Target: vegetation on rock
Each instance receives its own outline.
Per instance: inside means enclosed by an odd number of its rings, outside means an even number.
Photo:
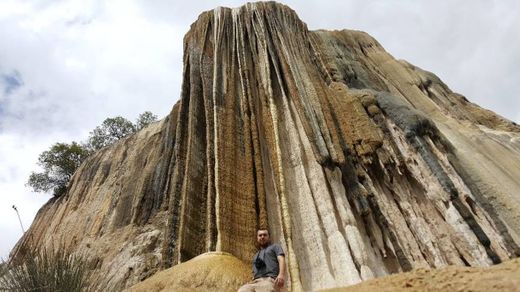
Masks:
[[[139,115],[135,124],[128,120],[120,116],[105,119],[101,125],[96,127],[90,134],[86,142],[56,143],[39,155],[38,164],[43,170],[42,172],[32,172],[29,177],[27,184],[30,187],[36,192],[52,192],[55,197],[58,197],[65,193],[67,185],[76,170],[87,157],[94,152],[108,146],[156,121],[158,117],[151,112],[147,111]]]
[[[158,117],[151,112],[150,111],[146,111],[141,114],[138,117],[136,121],[135,126],[136,130],[139,130],[156,121],[157,121]]]
[[[69,143],[56,143],[50,147],[50,149],[43,152],[39,155],[38,161],[38,165],[43,168],[43,172],[32,172],[27,183],[35,192],[47,192],[52,191],[55,196],[59,196],[65,192],[67,184],[75,171],[86,157],[89,155],[89,151],[83,146],[75,142]]]
[[[122,117],[118,116],[113,118],[108,118],[103,121],[102,125],[98,126],[91,132],[86,146],[90,150],[95,151],[103,148],[114,143],[123,138],[136,131],[136,127],[133,123]]]

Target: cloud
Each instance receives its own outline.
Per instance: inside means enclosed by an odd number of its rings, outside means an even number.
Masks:
[[[66,142],[84,140],[90,131],[108,117],[120,115],[133,120],[142,112],[149,110],[162,117],[168,114],[179,95],[182,70],[182,44],[183,32],[180,28],[144,17],[132,1],[97,1],[23,2],[22,6],[12,1],[1,1],[0,6],[0,40],[0,94],[0,205],[5,214],[0,223],[0,233],[9,235],[0,245],[0,257],[6,257],[6,252],[20,236],[16,231],[19,224],[10,206],[17,205],[23,218],[30,218],[23,223],[28,227],[37,210],[49,196],[31,193],[24,185],[31,170],[36,170],[37,155],[56,142]]]
[[[49,195],[41,194],[36,195],[24,186],[31,171],[37,170],[34,165],[38,155],[42,148],[53,142],[49,139],[45,140],[35,141],[30,137],[13,134],[6,134],[2,133],[0,136],[0,213],[2,215],[0,222],[0,231],[3,235],[0,244],[0,258],[6,259],[10,250],[21,236],[22,232],[16,212],[12,208],[13,204],[17,206],[25,231],[29,227],[37,211],[50,197]]]
[[[174,26],[156,23],[141,16],[132,2],[111,1],[103,5],[93,1],[91,5],[84,5],[82,1],[70,2],[64,1],[54,5],[48,5],[40,12],[37,7],[27,7],[24,13],[0,20],[0,36],[3,41],[0,50],[0,65],[4,72],[19,72],[24,78],[24,84],[2,109],[10,115],[0,117],[3,131],[45,132],[44,129],[57,129],[61,131],[76,132],[92,128],[106,117],[123,114],[133,118],[143,111],[150,110],[162,116],[166,115],[177,98],[180,86],[182,35]]]

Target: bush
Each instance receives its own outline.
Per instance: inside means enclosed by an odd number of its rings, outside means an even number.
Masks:
[[[62,246],[56,249],[51,249],[43,248],[36,251],[28,251],[18,263],[12,264],[2,263],[0,270],[0,291],[38,291],[36,292],[59,291],[65,292],[74,291],[87,291],[91,290],[88,280],[91,274],[90,268],[88,269],[87,262],[82,256],[68,253],[65,248]]]

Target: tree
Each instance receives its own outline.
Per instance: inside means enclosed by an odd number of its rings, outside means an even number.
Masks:
[[[48,150],[41,153],[38,159],[38,165],[43,168],[43,172],[32,172],[26,185],[33,188],[34,192],[47,192],[52,191],[54,196],[58,197],[65,193],[67,185],[78,167],[90,154],[100,149],[110,145],[155,121],[158,118],[152,113],[147,111],[139,115],[135,124],[124,118],[119,116],[105,119],[102,124],[91,131],[87,141],[81,144],[74,142],[70,144],[64,143],[56,143]]]
[[[146,111],[139,115],[135,125],[137,130],[139,130],[156,121],[157,121],[158,117],[151,112],[150,111]]]
[[[34,192],[48,192],[52,190],[54,196],[61,196],[65,191],[67,185],[75,171],[84,159],[89,155],[89,151],[79,144],[73,141],[71,144],[63,143],[56,143],[48,150],[41,153],[38,159],[38,165],[43,168],[43,172],[32,172],[29,178],[27,185],[33,188]]]
[[[122,117],[118,116],[113,118],[108,118],[103,121],[102,125],[97,127],[91,132],[87,142],[87,148],[92,151],[98,150],[112,144],[126,136],[135,132],[137,127],[132,122]]]

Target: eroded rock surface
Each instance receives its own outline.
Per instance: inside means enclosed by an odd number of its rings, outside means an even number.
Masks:
[[[129,292],[149,292],[172,291],[182,292],[185,291],[213,291],[217,292],[230,291],[237,291],[240,286],[247,282],[251,281],[251,275],[250,266],[228,253],[222,252],[208,252],[182,263],[160,272],[142,282],[139,283],[126,290]]]
[[[403,61],[396,60],[366,33],[355,31],[309,31],[293,10],[283,5],[269,2],[247,4],[236,9],[220,8],[203,13],[184,38],[184,62],[181,98],[167,118],[120,142],[93,155],[77,171],[66,195],[45,205],[15,251],[24,246],[64,241],[73,249],[90,254],[98,286],[111,290],[129,287],[162,269],[182,263],[208,251],[224,251],[248,263],[255,250],[253,242],[257,227],[269,227],[273,240],[281,242],[286,251],[291,288],[296,291],[346,286],[377,277],[418,268],[437,268],[449,265],[486,266],[519,256],[520,212],[520,127],[471,103],[461,95],[454,93],[434,75]]]

